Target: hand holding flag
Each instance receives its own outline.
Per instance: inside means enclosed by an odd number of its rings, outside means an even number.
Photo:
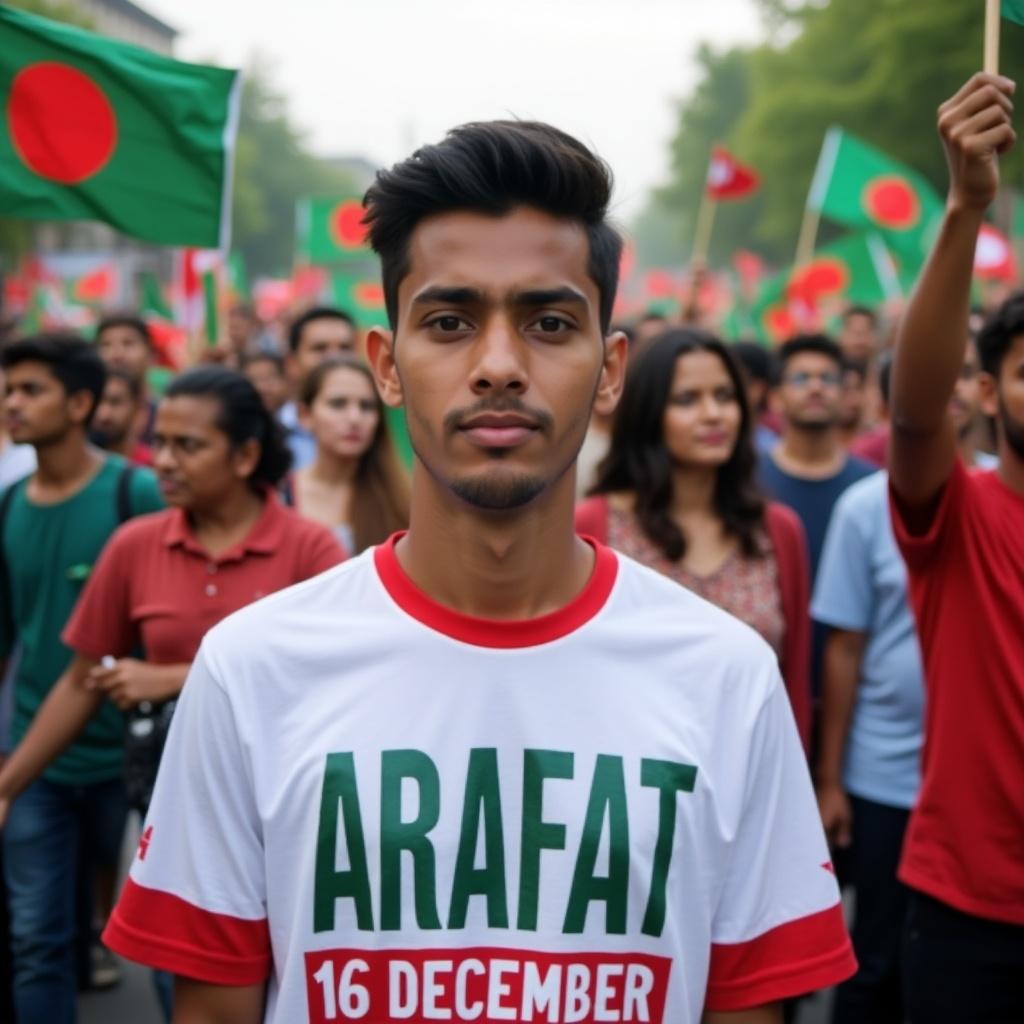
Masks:
[[[971,210],[985,210],[994,199],[999,186],[998,156],[1011,148],[1017,137],[1011,123],[1013,104],[1011,98],[1017,86],[1010,79],[986,73],[976,73],[956,94],[939,108],[939,130],[945,149],[950,175],[950,201],[954,207]]]

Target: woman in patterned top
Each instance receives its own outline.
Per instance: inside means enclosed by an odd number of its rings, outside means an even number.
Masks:
[[[777,653],[800,733],[806,747],[810,720],[809,667],[809,584],[806,547],[801,525],[792,510],[764,500],[755,485],[751,419],[741,369],[727,347],[708,333],[693,329],[672,329],[659,336],[631,365],[613,428],[610,451],[599,467],[597,485],[577,509],[577,528],[678,582],[754,627]]]

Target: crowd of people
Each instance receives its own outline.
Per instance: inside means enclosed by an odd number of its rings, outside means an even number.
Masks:
[[[285,975],[297,905],[266,889],[259,872],[288,865],[288,834],[255,834],[297,795],[273,784],[282,742],[294,754],[335,717],[382,748],[379,787],[355,797],[375,768],[356,739],[336,740],[302,777],[323,800],[314,860],[316,933],[355,912],[354,945],[374,926],[440,928],[431,887],[450,869],[425,836],[443,818],[438,777],[454,770],[432,741],[471,759],[447,928],[482,926],[474,896],[485,897],[487,927],[508,928],[501,815],[521,813],[509,788],[497,796],[502,734],[523,740],[518,930],[536,933],[558,909],[538,901],[541,849],[553,860],[587,808],[562,934],[588,932],[587,901],[604,901],[607,935],[625,935],[631,825],[658,838],[642,935],[672,934],[694,973],[650,984],[652,1015],[592,1018],[689,1020],[687,1005],[715,1014],[778,1002],[796,1020],[800,994],[836,983],[835,1024],[1021,1022],[1024,1006],[1024,296],[987,310],[970,309],[970,265],[977,228],[997,182],[993,155],[1012,142],[1006,80],[980,75],[943,108],[940,126],[952,160],[951,205],[916,294],[899,317],[852,305],[830,333],[800,333],[776,349],[722,341],[696,318],[611,324],[608,289],[617,255],[598,163],[577,142],[536,124],[473,125],[380,177],[366,199],[394,329],[363,336],[342,309],[306,308],[278,341],[240,308],[229,347],[179,373],[159,396],[147,383],[153,346],[146,322],[130,312],[104,317],[90,342],[66,333],[5,337],[0,350],[0,665],[4,670],[0,788],[5,929],[0,1020],[72,1024],[79,989],[116,983],[119,965],[99,939],[117,901],[119,861],[130,809],[145,821],[131,882],[106,934],[111,946],[151,965],[162,1013],[171,1020],[174,976],[264,990],[272,942],[276,982],[266,1019],[283,1022],[341,962],[323,958],[300,983]],[[696,890],[673,881],[665,907],[677,793],[720,788],[698,824],[679,823]],[[552,809],[549,791],[573,779],[572,747],[596,760],[592,790]],[[639,816],[615,749],[661,797],[658,826]],[[410,471],[396,453],[384,407],[404,404],[417,461]],[[853,892],[852,959],[835,924],[834,877]],[[380,865],[361,846],[373,796],[381,803]],[[388,877],[401,889],[403,852],[411,857],[415,908],[388,901]],[[549,479],[515,462],[540,437],[551,450]],[[339,658],[355,678],[335,703],[323,696]],[[714,891],[699,955],[683,940]],[[470,381],[456,406],[436,412],[451,379]],[[525,565],[547,588],[543,600],[523,595]],[[178,986],[177,999],[200,1007],[204,989]],[[546,510],[538,524],[510,526],[530,506]],[[687,736],[694,761],[685,763],[668,734]],[[654,572],[617,569],[608,548]],[[580,355],[587,335],[603,336],[602,355]],[[386,592],[406,617],[388,619],[378,606]],[[206,916],[240,919],[211,938]],[[818,850],[809,777],[827,844]],[[544,718],[529,717],[521,700],[546,701]],[[323,983],[327,1007],[343,998],[335,980]],[[623,624],[597,626],[606,600]],[[404,803],[402,782],[418,785],[419,806]],[[166,939],[142,935],[147,914]],[[545,183],[530,168],[559,166]],[[495,969],[476,959],[465,976]]]

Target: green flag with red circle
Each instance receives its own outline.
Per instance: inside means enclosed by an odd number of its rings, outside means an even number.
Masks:
[[[341,271],[331,274],[331,288],[334,304],[353,317],[359,327],[363,329],[387,324],[387,317],[384,294],[378,271],[375,277],[365,275]]]
[[[915,276],[927,255],[943,212],[943,202],[924,176],[836,126],[828,129],[808,198],[808,206],[830,219],[855,229],[878,232]]]
[[[38,220],[93,220],[108,223],[124,234],[159,244],[226,248],[230,224],[230,190],[240,82],[237,71],[181,62],[71,26],[0,5],[0,95],[3,123],[0,132],[0,209],[5,215]]]
[[[361,198],[357,196],[307,197],[299,202],[297,212],[297,257],[300,262],[312,264],[331,264],[353,262],[364,262],[373,258],[367,237],[367,230],[362,222],[364,214]]]

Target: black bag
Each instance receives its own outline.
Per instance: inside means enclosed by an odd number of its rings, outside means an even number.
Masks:
[[[151,801],[158,768],[177,701],[172,699],[155,704],[144,701],[126,713],[125,730],[123,777],[129,805],[144,816]]]

